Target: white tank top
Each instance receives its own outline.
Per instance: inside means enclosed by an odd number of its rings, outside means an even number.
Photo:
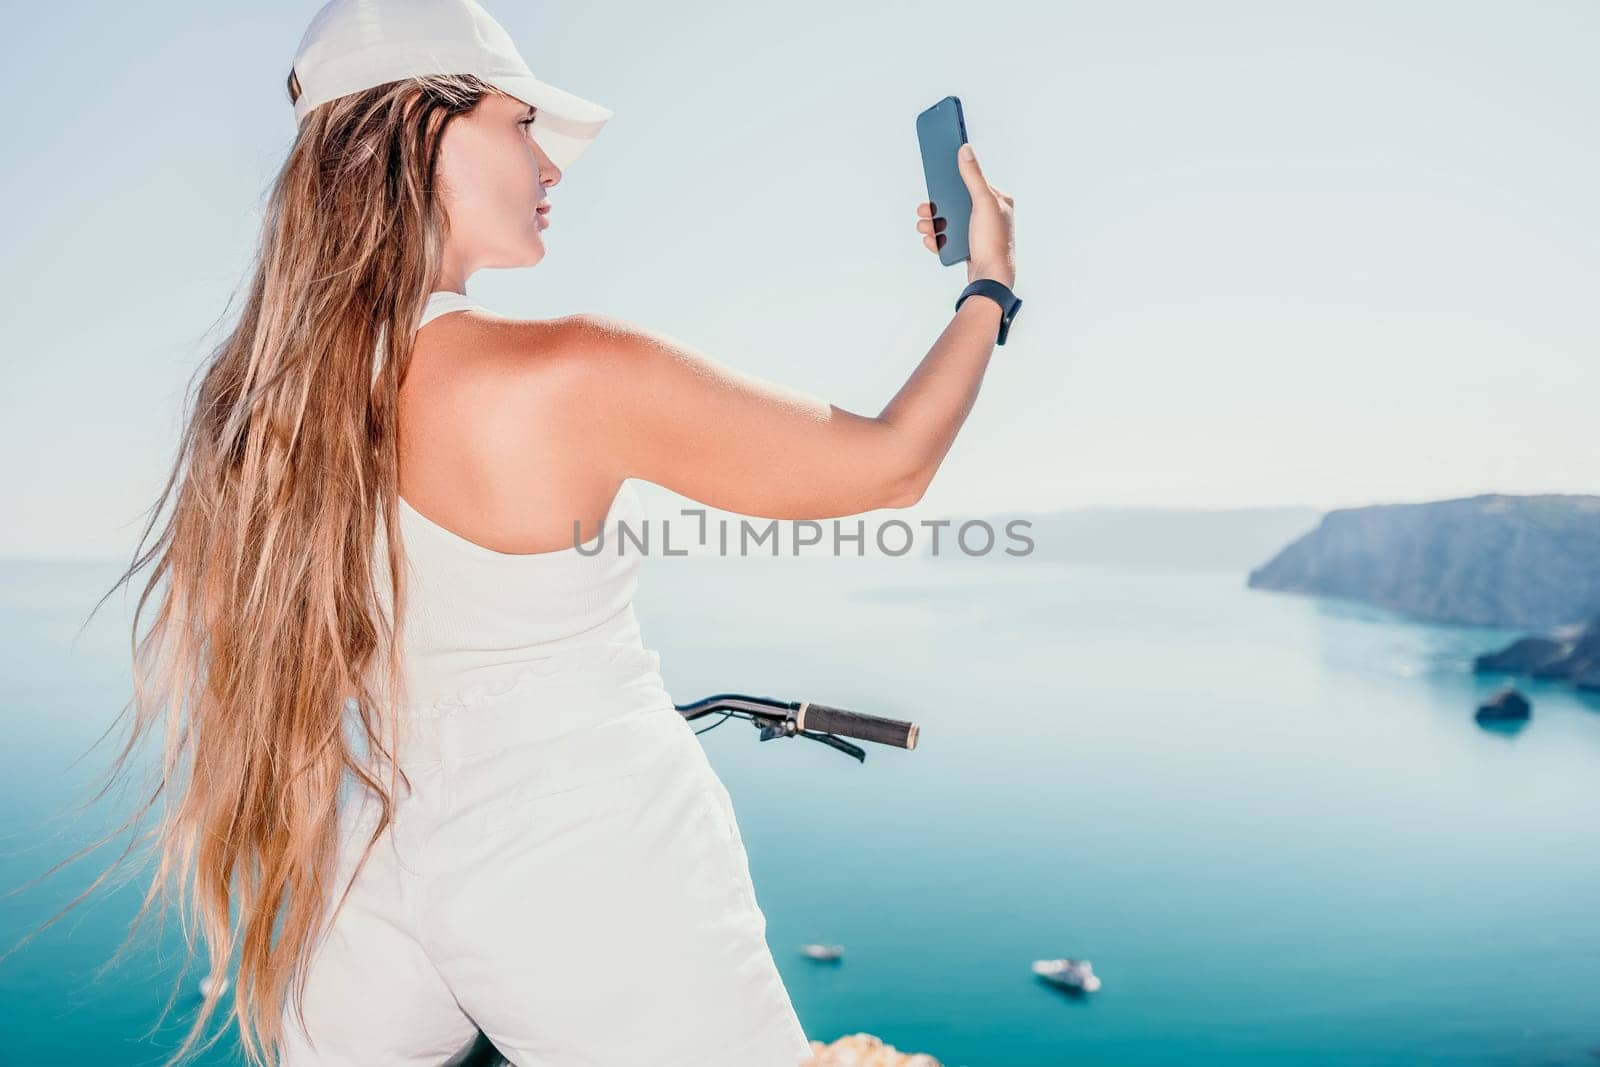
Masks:
[[[601,531],[583,545],[532,554],[505,553],[480,545],[432,521],[401,498],[398,505],[407,570],[407,603],[401,644],[408,695],[406,709],[427,711],[474,701],[511,688],[521,675],[583,671],[585,684],[627,685],[643,699],[671,703],[660,683],[658,654],[643,647],[633,603],[643,553],[634,538],[644,539],[642,506],[630,482],[624,482],[613,500]],[[450,311],[481,307],[465,295],[443,291],[431,293],[418,327]],[[385,611],[393,607],[381,515],[374,551],[374,577]],[[625,523],[632,536],[620,533]]]

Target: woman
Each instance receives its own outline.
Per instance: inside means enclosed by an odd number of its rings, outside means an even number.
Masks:
[[[258,263],[238,326],[208,362],[159,510],[174,501],[160,540],[122,579],[156,559],[145,599],[167,578],[151,631],[138,645],[133,741],[166,714],[160,878],[184,879],[217,976],[238,952],[234,1012],[250,1063],[438,1065],[484,1032],[513,1063],[553,1067],[791,1067],[811,1052],[771,957],[729,796],[661,683],[656,654],[642,645],[632,603],[639,554],[606,548],[639,506],[627,479],[644,478],[714,507],[754,516],[816,519],[912,505],[921,497],[973,405],[1002,317],[994,299],[967,299],[881,415],[864,417],[739,373],[663,335],[597,314],[528,321],[493,314],[464,295],[476,270],[539,264],[554,189],[611,112],[534,79],[499,25],[472,0],[333,0],[311,22],[289,75],[300,131],[271,194]],[[988,184],[973,158],[959,162],[974,200],[968,276],[1014,284],[1011,199]],[[943,241],[943,222],[924,201],[915,226],[931,252]],[[219,1001],[209,994],[179,1055],[189,1052]]]

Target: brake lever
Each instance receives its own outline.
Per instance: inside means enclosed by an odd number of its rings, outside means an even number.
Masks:
[[[866,754],[864,749],[828,731],[798,728],[799,715],[806,704],[781,701],[771,697],[755,697],[742,694],[725,693],[708,697],[686,704],[674,705],[691,720],[703,715],[723,712],[723,719],[699,732],[705,732],[731,717],[743,718],[757,728],[760,741],[799,736],[828,745],[864,763]]]
[[[793,731],[793,720],[780,723],[775,723],[760,727],[760,740],[765,741],[790,736],[801,737],[825,744],[855,758],[860,762],[864,763],[866,753],[862,748],[833,734],[806,730]]]

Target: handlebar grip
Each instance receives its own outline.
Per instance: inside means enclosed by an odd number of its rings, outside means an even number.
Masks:
[[[842,709],[807,701],[801,703],[795,715],[797,729],[825,732],[913,750],[918,740],[919,725],[915,723],[852,712]]]

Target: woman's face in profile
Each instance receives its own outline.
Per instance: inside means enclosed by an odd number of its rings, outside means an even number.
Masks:
[[[560,181],[561,173],[538,145],[526,122],[533,110],[527,104],[508,96],[490,93],[471,111],[457,117],[446,129],[440,151],[439,172],[442,199],[452,228],[445,250],[446,258],[460,264],[467,273],[482,267],[519,267],[537,264],[546,252],[536,210],[546,203],[545,188]]]

